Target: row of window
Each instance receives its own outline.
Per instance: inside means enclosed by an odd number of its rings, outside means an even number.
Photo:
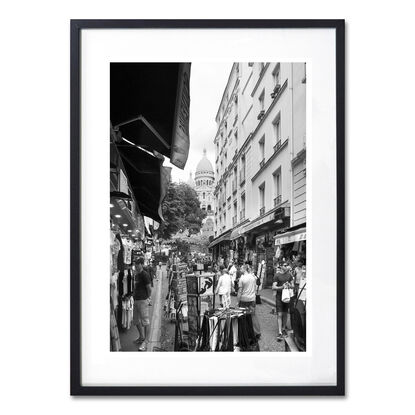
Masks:
[[[281,137],[281,112],[279,112],[275,118],[272,124],[273,124],[274,146],[274,150],[278,149],[282,142]],[[259,160],[260,164],[264,162],[265,160],[265,134],[264,134],[259,141]]]
[[[212,180],[196,180],[195,182],[196,186],[202,186],[206,185],[210,186],[214,184],[214,181]]]
[[[273,175],[274,196],[274,200],[273,207],[274,207],[282,203],[282,192],[281,171],[280,167]],[[258,187],[259,193],[259,204],[260,214],[265,213],[265,181]]]
[[[209,192],[207,195],[205,192],[198,192],[198,197],[199,199],[211,201],[212,200],[212,196]]]
[[[219,224],[219,229],[226,228],[226,220],[227,216],[226,213],[226,209],[223,214],[224,215],[219,215],[219,218],[215,219],[215,220],[216,227],[217,229]],[[241,195],[240,207],[239,216],[239,221],[241,221],[245,219],[245,194]],[[238,204],[236,200],[233,203],[233,207],[232,226],[235,226],[238,221]]]

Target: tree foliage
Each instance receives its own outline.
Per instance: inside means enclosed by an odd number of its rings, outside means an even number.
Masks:
[[[206,217],[206,213],[200,209],[200,203],[197,194],[194,189],[185,183],[180,183],[170,182],[167,194],[162,204],[162,211],[165,221],[160,225],[159,234],[162,239],[169,239],[178,232],[182,232],[187,229],[189,234],[194,234],[200,231],[202,224],[202,220]]]

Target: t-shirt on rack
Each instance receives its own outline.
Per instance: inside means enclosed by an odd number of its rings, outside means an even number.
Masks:
[[[197,341],[196,351],[229,351],[233,352],[248,351],[259,351],[258,342],[254,333],[251,314],[243,308],[232,308],[228,309],[217,309],[213,312],[206,312],[203,317],[201,331]]]

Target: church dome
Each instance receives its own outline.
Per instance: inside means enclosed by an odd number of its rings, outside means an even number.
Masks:
[[[206,154],[206,149],[204,149],[203,152],[203,157],[199,162],[196,169],[196,175],[206,174],[207,173],[214,174],[214,170],[212,165],[210,161],[207,159]]]

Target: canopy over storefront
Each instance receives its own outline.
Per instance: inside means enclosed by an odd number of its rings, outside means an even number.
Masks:
[[[190,73],[190,63],[110,63],[110,117],[111,123],[115,130],[120,132],[122,137],[150,151],[154,150],[170,159],[171,163],[180,168],[184,168],[187,160],[189,148],[189,123],[190,91],[189,87]]]
[[[230,240],[234,240],[244,235],[246,231],[246,230],[249,220],[243,225],[239,226],[233,229],[230,235]]]
[[[228,241],[230,241],[231,230],[230,230],[220,235],[209,244],[209,248],[211,248],[221,242]]]
[[[161,210],[161,203],[166,193],[168,184],[170,177],[170,168],[166,168],[162,166],[163,160],[162,156],[157,157],[143,150],[128,144],[118,144],[117,148],[127,174],[131,189],[139,206],[141,214],[153,219],[159,222],[163,220]]]
[[[275,236],[275,245],[282,245],[295,242],[304,241],[306,240],[306,227],[302,227],[297,229],[286,232]]]

